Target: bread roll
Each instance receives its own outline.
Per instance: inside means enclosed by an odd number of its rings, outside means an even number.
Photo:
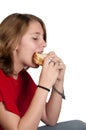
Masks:
[[[33,59],[34,63],[38,65],[41,65],[42,67],[44,60],[44,58],[48,55],[44,53],[40,53],[42,54],[36,52],[35,54],[34,52]]]

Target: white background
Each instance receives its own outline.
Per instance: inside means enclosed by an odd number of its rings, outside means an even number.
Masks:
[[[85,47],[86,41],[86,0],[0,0],[0,22],[9,14],[18,12],[19,13],[30,13],[38,16],[43,19],[46,25],[47,31],[47,43],[48,45],[45,51],[48,52],[52,50],[56,52],[59,57],[61,57],[66,65],[66,69],[64,86],[65,90],[66,100],[63,100],[63,103],[59,121],[63,121],[75,119],[79,119],[85,121],[86,123],[86,55],[86,51]],[[38,82],[38,78],[40,71],[41,68],[37,69],[33,69],[29,70],[29,71],[33,77],[36,83]]]

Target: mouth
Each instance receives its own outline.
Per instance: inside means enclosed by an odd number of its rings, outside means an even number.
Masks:
[[[42,54],[43,52],[43,51],[39,51],[35,53]]]

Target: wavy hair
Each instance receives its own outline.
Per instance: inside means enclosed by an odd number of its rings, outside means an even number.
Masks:
[[[46,28],[44,22],[38,17],[34,15],[30,14],[25,14],[16,13],[12,14],[8,16],[4,19],[0,25],[0,70],[1,68],[4,72],[5,73],[8,75],[13,74],[13,49],[15,48],[16,44],[19,44],[22,37],[25,33],[27,31],[27,27],[28,27],[30,22],[33,21],[38,21],[41,25],[43,29],[44,33],[44,39],[46,42]]]

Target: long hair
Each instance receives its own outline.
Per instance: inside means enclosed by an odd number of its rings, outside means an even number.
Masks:
[[[0,70],[1,68],[4,72],[5,73],[8,75],[13,74],[13,50],[16,46],[17,43],[18,45],[22,37],[25,33],[27,31],[27,27],[28,27],[31,21],[38,21],[41,25],[43,29],[44,33],[44,39],[46,42],[46,28],[44,22],[38,17],[34,15],[30,14],[25,14],[16,13],[12,14],[8,16],[4,19],[0,25]]]

